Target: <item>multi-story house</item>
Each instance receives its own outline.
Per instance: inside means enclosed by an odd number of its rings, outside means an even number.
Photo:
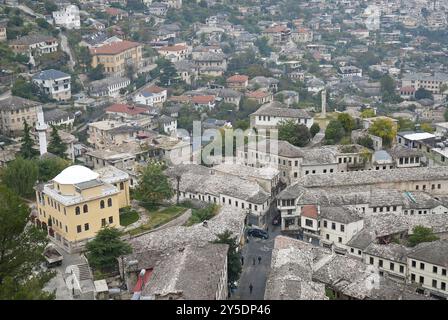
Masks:
[[[291,36],[291,30],[287,27],[283,25],[278,25],[270,27],[269,27],[263,30],[262,32],[262,36],[267,37],[269,42],[269,44],[280,44],[288,42]]]
[[[253,100],[257,102],[257,104],[260,104],[269,103],[273,101],[273,93],[269,91],[261,90],[255,90],[257,91],[247,92],[245,95],[248,99]]]
[[[156,86],[152,85],[145,88],[135,95],[133,100],[137,103],[150,106],[162,106],[163,104],[167,99],[167,90],[163,88]]]
[[[341,77],[343,78],[356,77],[354,76],[361,77],[362,77],[362,69],[359,68],[354,66],[343,66],[339,68]]]
[[[78,29],[81,27],[80,18],[79,8],[77,6],[73,5],[68,5],[68,6],[59,11],[55,11],[52,13],[55,24],[55,25],[64,27],[68,29]]]
[[[129,174],[112,167],[103,170],[100,174],[78,164],[65,169],[50,181],[36,186],[37,216],[34,221],[37,226],[47,231],[51,239],[70,252],[78,251],[84,246],[87,240],[92,238],[105,226],[120,227],[119,209],[130,205],[129,190]]]
[[[173,63],[179,61],[185,60],[191,53],[191,47],[190,47],[185,44],[175,44],[177,45],[162,46],[164,47],[157,48],[158,53]]]
[[[134,125],[119,121],[107,120],[91,123],[88,126],[88,135],[89,133],[88,142],[91,144],[97,149],[102,149],[107,148],[111,146],[117,146],[122,144],[128,141],[133,141],[139,133],[143,132],[143,128],[139,126]],[[114,105],[121,110],[117,113],[124,113],[129,114],[125,111],[121,112],[124,108],[119,105]],[[110,111],[115,113],[117,111]]]
[[[300,109],[294,109],[288,108],[282,104],[278,102],[272,102],[266,104],[262,106],[255,112],[250,115],[250,121],[251,127],[258,129],[277,129],[280,124],[286,121],[294,121],[295,123],[302,124],[310,128],[313,123],[313,118],[307,111]]]
[[[124,41],[119,41],[108,43],[98,47],[90,48],[90,52],[92,56],[92,67],[94,68],[101,64],[104,66],[104,70],[106,74],[116,76],[125,76],[127,67],[132,66],[138,73],[142,60],[142,46],[140,43],[123,40]]]
[[[244,90],[247,88],[248,84],[249,77],[245,75],[234,75],[226,79],[226,83],[229,88],[237,90]]]
[[[89,93],[91,96],[98,97],[108,96],[111,97],[119,97],[121,89],[125,90],[130,84],[130,79],[125,77],[110,77],[99,80],[93,81],[89,84]]]
[[[0,100],[0,132],[5,135],[10,136],[17,136],[21,134],[23,130],[24,126],[24,120],[29,124],[27,125],[34,127],[37,121],[37,108],[41,105],[34,101],[25,99],[20,97],[11,96],[7,98]]]
[[[45,70],[38,73],[32,77],[32,81],[41,88],[43,92],[53,99],[60,101],[70,100],[71,96],[71,75],[65,73],[58,70],[52,69],[48,69],[50,70]]]
[[[222,76],[227,69],[227,60],[225,55],[221,53],[207,52],[203,52],[193,57],[193,61],[198,69],[199,75],[218,76]]]
[[[17,40],[13,40],[9,43],[9,47],[16,53],[26,54],[35,57],[43,54],[50,53],[58,51],[59,44],[57,39],[51,36],[39,35],[28,35],[18,38]]]
[[[417,90],[420,88],[422,88],[431,92],[434,94],[438,94],[442,93],[441,90],[445,85],[445,91],[447,91],[448,81],[448,74],[444,73],[439,73],[437,72],[433,74],[419,73],[413,73],[404,75],[402,79],[401,87],[411,87]]]
[[[409,282],[417,284],[422,290],[427,291],[434,296],[447,299],[448,295],[448,291],[447,287],[448,281],[448,277],[447,273],[448,267],[448,240],[438,240],[440,241],[422,243],[416,247],[411,253],[407,255],[408,279]]]

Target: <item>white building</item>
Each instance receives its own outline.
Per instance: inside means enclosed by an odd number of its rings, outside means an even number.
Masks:
[[[134,96],[134,102],[145,105],[152,106],[161,106],[167,99],[167,90],[163,88],[155,86],[149,86],[140,91],[139,93]]]
[[[38,85],[41,89],[53,99],[60,101],[67,100],[71,99],[71,77],[70,75],[60,71],[52,69],[44,70],[33,76],[32,81]]]
[[[125,77],[109,77],[107,78],[91,82],[89,88],[89,93],[91,96],[100,97],[105,96],[114,97],[118,97],[120,94],[120,89],[124,89],[130,85],[130,79]]]
[[[70,5],[58,11],[54,11],[52,14],[56,25],[64,27],[68,29],[78,29],[81,27],[79,9],[76,5]]]

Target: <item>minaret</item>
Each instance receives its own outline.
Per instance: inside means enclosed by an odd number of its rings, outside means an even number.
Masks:
[[[46,153],[47,153],[47,144],[46,131],[48,127],[45,123],[44,120],[44,116],[43,112],[42,107],[38,107],[37,112],[37,118],[36,131],[38,132],[39,138],[39,144],[40,154],[41,156]]]
[[[326,118],[326,89],[323,89],[321,92],[321,118]]]

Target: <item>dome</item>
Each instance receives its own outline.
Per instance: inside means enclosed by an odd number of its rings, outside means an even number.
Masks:
[[[60,184],[76,184],[96,179],[99,177],[99,174],[93,171],[86,167],[78,165],[74,165],[65,169],[54,178],[53,181]]]

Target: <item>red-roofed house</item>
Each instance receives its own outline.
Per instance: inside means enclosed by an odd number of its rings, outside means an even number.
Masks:
[[[273,95],[271,92],[260,90],[255,91],[246,93],[246,97],[249,99],[254,100],[259,104],[263,104],[274,101],[273,100]]]
[[[416,89],[413,87],[409,86],[405,86],[400,89],[400,94],[401,98],[405,99],[409,99],[414,97],[415,95]]]
[[[117,21],[121,20],[125,17],[128,17],[128,12],[125,11],[121,9],[112,7],[109,7],[105,9],[105,13]]]
[[[191,51],[191,47],[190,47],[185,44],[176,44],[178,45],[166,46],[158,48],[157,49],[158,53],[164,57],[172,62],[180,61],[185,59],[190,55]]]
[[[243,90],[247,88],[248,84],[249,77],[245,75],[234,75],[228,78],[227,78],[226,82],[228,87],[237,90]]]
[[[131,105],[123,104],[114,104],[106,108],[106,114],[115,115],[125,118],[132,118],[136,116],[148,113],[148,110],[144,108]]]
[[[270,27],[269,27],[262,31],[262,35],[268,38],[269,40],[269,44],[277,44],[284,43],[288,41],[291,35],[291,30],[287,27],[283,25],[278,25]]]
[[[196,109],[203,108],[207,108],[210,110],[214,108],[215,106],[215,96],[213,95],[200,95],[196,96],[193,96],[191,100],[194,105]]]
[[[104,66],[105,73],[118,76],[124,76],[126,72],[126,66],[130,64],[133,66],[136,71],[140,68],[142,59],[142,46],[140,43],[123,40],[124,41],[118,41],[105,44],[99,47],[91,48],[90,52],[92,56],[92,67],[94,68],[101,64]]]

